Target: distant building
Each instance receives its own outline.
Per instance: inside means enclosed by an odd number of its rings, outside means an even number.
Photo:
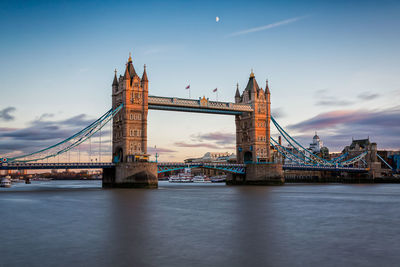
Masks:
[[[362,161],[363,162],[369,167],[370,167],[372,163],[376,163],[378,162],[377,155],[377,144],[375,143],[370,142],[369,138],[365,139],[360,139],[356,140],[352,139],[352,143],[348,146],[347,146],[343,149],[342,153],[348,153],[348,155],[345,159],[350,159],[355,157],[359,155],[364,152],[367,152],[367,154]],[[361,162],[357,162],[356,165],[357,165]]]
[[[323,146],[323,140],[322,142],[316,132],[313,138],[313,141],[308,149],[310,152],[314,154],[319,156],[324,159],[330,159],[329,153],[329,149],[327,147]]]
[[[320,153],[321,149],[323,146],[323,142],[322,142],[317,134],[316,132],[313,138],[313,142],[310,145],[309,150],[313,153],[317,154]]]
[[[204,154],[203,157],[197,158],[193,158],[185,159],[184,161],[185,163],[208,162],[236,162],[236,155],[232,153],[226,152],[208,152]]]

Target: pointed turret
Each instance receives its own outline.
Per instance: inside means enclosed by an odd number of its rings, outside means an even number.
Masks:
[[[265,92],[268,94],[270,94],[270,92],[268,84],[268,78],[266,81],[266,85]]]
[[[142,77],[142,79],[140,80],[144,81],[148,81],[146,70],[146,65],[144,65],[144,69]]]
[[[250,101],[251,100],[256,97],[255,94],[259,91],[259,87],[255,78],[255,76],[253,72],[253,70],[251,70],[251,72],[248,83],[245,89],[245,91],[248,91],[249,97]]]
[[[239,89],[239,85],[237,82],[237,86],[235,96],[235,103],[239,103],[240,101],[241,96],[240,95]]]
[[[124,76],[124,80],[130,80],[131,78],[129,71],[129,65],[127,64]]]
[[[132,77],[138,76],[135,71],[134,67],[133,66],[131,54],[130,52],[129,55],[128,61],[126,65],[126,68],[124,78],[125,79],[127,80],[127,77],[129,77],[129,79],[134,78]],[[126,74],[128,73],[129,75]]]
[[[117,72],[116,68],[115,70],[114,73],[115,71],[114,79],[112,85],[114,86],[118,86]]]

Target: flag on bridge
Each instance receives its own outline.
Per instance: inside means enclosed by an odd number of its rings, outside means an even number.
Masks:
[[[190,85],[189,85],[184,88],[186,89],[190,89]]]
[[[217,92],[218,89],[216,87],[213,91],[213,92]]]

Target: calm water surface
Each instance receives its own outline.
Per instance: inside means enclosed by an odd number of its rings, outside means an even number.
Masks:
[[[159,189],[150,190],[138,189],[101,189],[100,181],[53,181],[49,182],[34,182],[30,185],[18,184],[9,189],[0,188],[0,266],[400,266],[400,185],[288,185],[277,187],[236,187],[219,184],[171,184],[161,181]]]

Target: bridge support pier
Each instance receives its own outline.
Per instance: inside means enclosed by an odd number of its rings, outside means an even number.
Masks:
[[[102,184],[103,188],[158,188],[157,167],[157,163],[143,162],[128,162],[126,163],[118,163],[115,167],[111,168],[103,169],[103,175]]]
[[[379,162],[371,162],[369,167],[369,173],[368,171],[369,178],[374,179],[382,176],[381,167],[381,163]]]
[[[246,175],[232,174],[228,175],[226,183],[229,185],[283,185],[285,181],[282,166],[282,164],[277,163],[265,164],[261,164],[251,163],[246,165]]]

